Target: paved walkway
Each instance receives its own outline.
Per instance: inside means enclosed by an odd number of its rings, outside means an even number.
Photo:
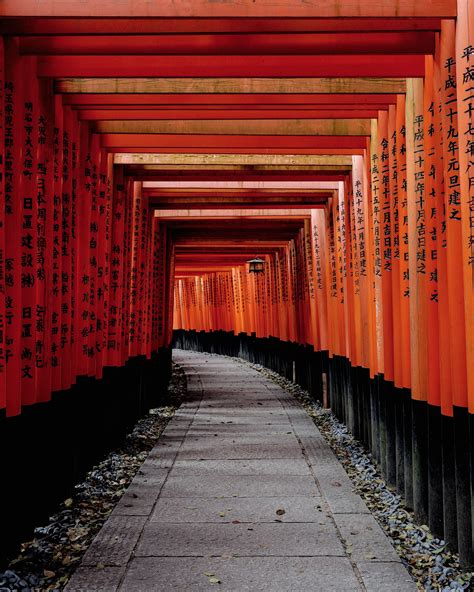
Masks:
[[[188,378],[189,401],[182,405],[86,554],[81,565],[66,588],[67,592],[119,591],[123,592],[188,591],[337,591],[410,592],[417,590],[393,548],[359,496],[354,493],[347,475],[306,413],[290,395],[256,371],[226,358],[176,350],[173,358],[183,366]]]

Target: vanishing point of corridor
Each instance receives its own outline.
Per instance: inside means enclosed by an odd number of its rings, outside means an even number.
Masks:
[[[467,592],[474,584],[474,0],[0,0],[0,592],[152,592],[156,590],[380,591]]]

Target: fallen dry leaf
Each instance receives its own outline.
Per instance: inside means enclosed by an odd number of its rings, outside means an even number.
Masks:
[[[47,578],[52,578],[56,575],[54,571],[48,570],[45,569],[43,572],[44,577]]]

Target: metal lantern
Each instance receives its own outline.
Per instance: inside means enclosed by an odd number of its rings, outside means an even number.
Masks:
[[[263,273],[264,271],[264,267],[265,263],[264,260],[260,259],[259,257],[255,257],[254,259],[248,261],[249,267],[249,272],[252,273]]]

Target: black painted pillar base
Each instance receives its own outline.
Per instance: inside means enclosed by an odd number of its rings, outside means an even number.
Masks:
[[[457,506],[457,519],[458,551],[460,559],[460,563],[463,567],[470,568],[474,567],[474,557],[472,541],[472,514],[473,510],[472,506],[471,477],[470,471],[471,467],[471,453],[469,427],[470,420],[467,409],[454,407],[453,413],[454,425],[455,471],[456,494]]]
[[[439,407],[428,405],[428,524],[432,532],[440,538],[444,538],[443,509],[443,489],[442,466],[442,451],[443,445],[442,418]]]
[[[405,394],[404,390],[400,389],[394,387],[394,393],[393,391],[395,411],[394,409],[395,421],[394,425],[395,435],[395,443],[396,451],[395,456],[396,468],[396,487],[397,493],[403,497],[405,493],[404,454],[404,418],[403,414],[404,410],[404,398]]]
[[[443,498],[443,522],[444,538],[452,549],[456,551],[458,547],[457,534],[457,523],[455,469],[454,428],[454,421],[451,417],[442,416],[441,420],[442,434],[441,440],[442,446],[442,476]]]
[[[55,392],[50,402],[25,407],[20,416],[8,418],[0,415],[0,564],[17,551],[18,544],[31,536],[34,528],[44,522],[60,502],[71,495],[74,485],[82,480],[89,469],[121,442],[124,436],[139,418],[162,399],[170,371],[170,350],[163,350],[147,360],[143,357],[132,358],[121,368],[104,368],[103,379],[97,380],[86,376],[78,377],[76,384],[66,391]]]
[[[412,443],[413,447],[412,451],[413,459],[413,505],[415,517],[419,523],[428,524],[428,419],[427,406],[426,402],[412,400]]]

